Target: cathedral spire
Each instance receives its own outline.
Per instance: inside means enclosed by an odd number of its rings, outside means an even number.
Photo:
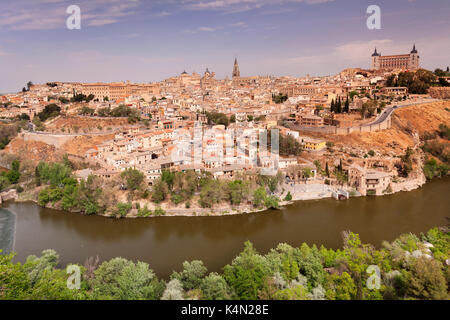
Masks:
[[[240,77],[240,72],[238,62],[236,57],[235,59],[234,66],[232,76],[233,78],[238,77]]]

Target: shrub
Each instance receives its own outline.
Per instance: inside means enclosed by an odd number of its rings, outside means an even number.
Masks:
[[[152,212],[149,208],[148,210],[147,204],[144,208],[139,208],[138,211],[138,216],[141,217],[148,217],[153,214],[152,213]]]
[[[292,196],[290,192],[288,192],[288,193],[284,199],[284,201],[292,201]]]
[[[48,191],[46,188],[39,193],[38,199],[38,203],[41,207],[45,207],[50,200],[49,199]]]
[[[176,205],[180,204],[184,200],[182,196],[178,194],[173,193],[171,197],[171,201]]]
[[[265,199],[264,204],[268,209],[278,209],[279,207],[279,202],[278,204],[279,199],[277,197],[273,196],[269,196]]]
[[[121,217],[125,217],[132,208],[132,205],[129,203],[118,203],[116,206],[115,215]]]
[[[161,208],[159,207],[155,209],[154,214],[156,216],[162,216],[166,215],[166,212]]]
[[[97,204],[89,201],[84,205],[84,211],[86,215],[93,215],[98,213],[99,212],[99,208]]]

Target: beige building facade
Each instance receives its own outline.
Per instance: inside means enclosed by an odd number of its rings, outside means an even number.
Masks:
[[[420,65],[420,58],[417,50],[414,44],[413,50],[409,54],[382,56],[381,53],[378,53],[376,47],[372,57],[372,70],[384,70],[382,71],[391,70],[415,70],[419,69]]]

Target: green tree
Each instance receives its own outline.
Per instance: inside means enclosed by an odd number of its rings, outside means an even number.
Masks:
[[[275,176],[269,175],[259,175],[257,179],[258,184],[261,186],[267,186],[272,193],[276,191],[283,180],[283,174],[279,171]]]
[[[343,112],[348,113],[349,113],[350,108],[350,104],[348,96],[345,102],[344,109],[343,107]]]
[[[265,199],[264,204],[268,209],[278,209],[279,207],[279,199],[275,196],[271,195],[273,196],[269,196]]]
[[[338,100],[336,107],[335,106],[336,110],[335,110],[338,114],[342,113],[342,104],[341,97],[339,97]]]
[[[37,170],[39,173],[40,180],[45,183],[48,183],[53,186],[57,186],[62,184],[65,179],[72,177],[72,170],[68,167],[63,164],[59,163],[52,163],[40,162],[38,166],[37,165]]]
[[[167,285],[163,294],[161,298],[161,300],[183,300],[184,298],[184,293],[181,282],[177,279],[172,279]]]
[[[220,275],[216,273],[211,273],[202,280],[200,287],[202,291],[204,299],[209,300],[226,300],[230,299],[231,294],[227,283],[224,278]]]
[[[350,99],[353,101],[354,97],[357,96],[358,96],[358,92],[356,91],[351,91],[349,94]]]
[[[148,264],[141,262],[134,263],[122,258],[116,258],[102,263],[94,273],[95,277],[90,282],[90,286],[93,290],[93,296],[97,299],[109,299],[107,298],[126,300],[136,300],[144,299],[155,300],[160,298],[164,289],[163,284],[159,282],[154,272],[150,269]]]
[[[288,136],[280,135],[279,136],[279,151],[280,155],[287,156],[299,156],[301,153],[303,149],[300,143],[293,137],[289,135]]]
[[[163,170],[162,173],[161,177],[162,181],[164,181],[167,185],[170,191],[171,190],[173,189],[173,187],[176,173],[168,170]]]
[[[409,280],[409,287],[407,292],[410,296],[422,299],[445,300],[449,299],[448,293],[448,289],[445,277],[443,275],[442,270],[443,266],[440,262],[433,259],[429,259],[425,257],[421,257],[413,262],[411,277]]]
[[[32,300],[78,300],[87,298],[85,294],[82,290],[73,290],[69,289],[67,285],[68,275],[66,270],[54,269],[45,269],[40,278],[32,288],[32,289],[26,298]]]
[[[24,265],[24,269],[28,276],[32,285],[34,285],[42,276],[45,270],[50,271],[58,265],[59,261],[59,255],[53,250],[44,250],[39,258],[33,255],[27,257],[26,262]]]
[[[161,179],[156,180],[153,186],[151,195],[152,197],[152,201],[156,203],[160,203],[164,201],[167,197],[169,190],[167,183],[160,178]]]
[[[203,261],[195,260],[191,262],[184,261],[183,266],[183,271],[179,273],[175,272],[171,275],[171,279],[177,279],[181,282],[184,289],[187,290],[191,290],[199,287],[203,279],[207,272],[207,268],[204,266]]]
[[[231,265],[226,265],[224,268],[224,278],[229,285],[234,291],[237,297],[243,300],[255,300],[258,296],[258,291],[263,288],[265,278],[270,275],[270,270],[266,264],[264,257],[258,254],[251,243],[247,241],[243,252],[237,257],[233,261]]]
[[[44,122],[51,118],[53,118],[60,115],[61,109],[58,105],[54,104],[50,104],[46,106],[45,106],[44,110],[37,114],[37,118],[38,117],[40,121]]]
[[[313,176],[313,173],[311,169],[309,168],[304,168],[302,172],[304,178],[307,180]]]
[[[144,174],[138,170],[130,168],[121,173],[121,177],[123,181],[124,181],[126,185],[128,190],[130,190],[134,191],[140,189],[145,179]]]
[[[265,188],[261,186],[254,191],[253,198],[253,205],[258,208],[260,208],[265,202],[267,195],[266,189]]]
[[[79,113],[80,115],[84,115],[84,116],[88,115],[92,116],[94,114],[95,110],[86,106],[84,106],[80,109]]]
[[[241,202],[247,199],[249,193],[249,189],[248,185],[249,184],[244,181],[240,180],[231,181],[228,185],[230,201],[232,205],[237,205],[241,204]]]
[[[230,122],[229,118],[223,113],[211,112],[213,113],[207,112],[206,111],[206,115],[208,120],[208,124],[223,125],[227,128]]]
[[[20,263],[13,263],[14,254],[4,254],[0,249],[0,288],[1,286],[0,295],[0,300],[14,300],[25,299],[27,294],[30,289],[30,283],[28,275]]]
[[[8,171],[6,175],[6,176],[11,184],[17,184],[19,181],[21,175],[20,172],[20,163],[18,160],[14,160],[11,165],[11,170]]]
[[[288,95],[285,95],[281,93],[280,93],[277,95],[273,94],[272,96],[272,100],[277,104],[279,104],[283,103],[288,100]]]
[[[275,293],[275,297],[273,297],[277,300],[309,300],[308,296],[308,292],[307,289],[300,285],[290,288],[286,288],[288,289],[281,290]]]
[[[10,186],[10,182],[8,178],[4,176],[0,176],[0,191],[2,191],[6,189],[6,188]]]
[[[333,274],[328,277],[327,284],[327,288],[326,295],[327,299],[334,300],[351,300],[356,299],[357,293],[357,288],[351,276],[347,272],[343,272],[342,275]]]
[[[199,203],[203,208],[212,208],[213,204],[218,204],[225,200],[229,199],[229,195],[228,186],[226,183],[219,180],[210,180],[201,187]]]

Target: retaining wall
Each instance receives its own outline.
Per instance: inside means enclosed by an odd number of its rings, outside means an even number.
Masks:
[[[20,136],[25,141],[36,141],[45,143],[51,145],[55,146],[56,148],[60,148],[67,142],[78,136],[79,135],[60,135],[44,133],[38,133],[24,132],[26,133],[21,133]]]

